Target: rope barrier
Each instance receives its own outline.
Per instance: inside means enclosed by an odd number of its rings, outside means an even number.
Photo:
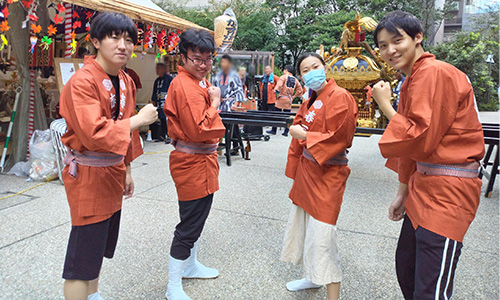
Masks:
[[[40,186],[48,183],[49,181],[45,182],[43,182],[33,186],[20,192],[13,194],[5,196],[0,198],[0,200],[2,200],[19,195],[20,195],[31,190]]]

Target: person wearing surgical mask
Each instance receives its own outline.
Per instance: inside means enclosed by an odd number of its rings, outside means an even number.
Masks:
[[[313,52],[302,54],[299,58],[296,67],[306,86],[313,91],[311,97],[301,105],[289,132],[293,136],[289,149],[285,175],[294,180],[289,196],[292,201],[290,217],[286,228],[281,261],[304,265],[304,275],[302,279],[289,282],[285,285],[289,291],[317,288],[326,285],[329,300],[338,300],[342,276],[337,241],[337,223],[347,179],[350,173],[347,156],[347,149],[351,147],[357,123],[357,103],[348,91],[338,86],[333,79],[327,81],[325,73],[325,64],[321,56]]]

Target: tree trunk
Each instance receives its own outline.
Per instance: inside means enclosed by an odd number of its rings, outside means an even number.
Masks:
[[[28,145],[28,124],[29,118],[30,84],[29,53],[30,46],[29,39],[29,22],[25,28],[22,28],[22,23],[26,18],[26,13],[22,6],[21,2],[15,2],[9,5],[9,24],[11,28],[8,32],[8,39],[12,47],[12,54],[16,61],[17,70],[19,77],[19,85],[22,89],[18,105],[12,133],[12,153],[6,163],[6,170],[10,169],[15,163],[26,160],[27,149]],[[38,83],[35,81],[35,100],[34,129],[44,130],[48,128]],[[37,13],[40,19],[48,20],[48,12],[46,8],[46,0],[42,0]]]

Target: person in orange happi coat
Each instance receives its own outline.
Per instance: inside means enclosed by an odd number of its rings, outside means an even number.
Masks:
[[[462,247],[463,238],[476,213],[480,200],[481,181],[478,177],[479,160],[484,156],[484,141],[482,127],[478,117],[473,89],[466,75],[451,65],[435,59],[434,55],[425,52],[422,46],[423,30],[419,20],[409,13],[396,11],[388,14],[382,19],[374,32],[374,40],[380,49],[380,53],[385,62],[395,69],[403,71],[407,77],[401,88],[399,105],[396,113],[391,105],[392,91],[389,82],[378,82],[373,88],[373,96],[382,111],[391,120],[379,143],[382,155],[387,158],[387,167],[397,172],[400,183],[397,195],[389,208],[389,218],[394,221],[404,219],[396,252],[396,270],[400,287],[405,299],[451,299],[455,272]]]
[[[277,84],[275,90],[278,94],[274,109],[274,111],[291,112],[291,108],[293,99],[301,97],[304,92],[302,86],[298,80],[293,76],[293,66],[287,64],[283,71],[283,75],[279,79]],[[283,136],[288,136],[289,129],[285,128]],[[271,131],[276,134],[277,127],[273,127]]]
[[[342,278],[337,242],[337,230],[336,225],[342,202],[347,179],[350,173],[347,156],[347,149],[351,146],[357,123],[357,105],[351,94],[337,85],[333,78],[326,82],[325,71],[325,63],[317,53],[305,53],[298,58],[297,69],[307,86],[314,91],[309,99],[302,104],[290,129],[290,133],[293,138],[289,147],[286,176],[294,180],[289,196],[293,205],[286,229],[281,260],[304,265],[304,279],[289,282],[286,286],[288,290],[293,291],[327,286],[329,300],[338,299],[340,290],[340,282]]]
[[[217,151],[219,139],[225,135],[225,128],[220,117],[217,112],[221,99],[220,88],[211,86],[205,77],[210,70],[214,59],[213,54],[216,47],[213,37],[207,30],[189,29],[180,35],[179,49],[183,63],[178,69],[178,76],[174,78],[170,86],[164,111],[168,118],[168,126],[172,143],[175,149],[170,155],[170,169],[177,191],[180,216],[180,221],[176,226],[170,251],[169,264],[169,275],[166,296],[168,300],[183,300],[190,299],[183,290],[182,283],[182,278],[216,278],[219,274],[217,270],[206,267],[197,260],[197,242],[200,236],[210,211],[214,194],[219,189],[218,180],[219,167]]]
[[[61,140],[68,149],[63,176],[68,202],[70,207],[72,227],[69,239],[63,273],[65,298],[69,300],[103,300],[98,290],[99,275],[103,257],[112,258],[114,254],[118,237],[123,196],[131,197],[134,191],[134,183],[131,176],[131,161],[142,153],[138,128],[156,121],[157,116],[156,107],[147,104],[136,116],[135,111],[136,90],[133,81],[121,68],[130,58],[137,39],[137,30],[134,22],[126,15],[115,13],[100,13],[91,23],[90,34],[93,44],[97,50],[97,56],[85,56],[84,66],[73,75],[63,88],[60,99],[60,112],[67,123],[67,130]]]
[[[273,111],[276,100],[275,88],[280,77],[275,76],[270,65],[264,67],[264,74],[261,81],[259,85],[260,87],[260,98],[262,101],[262,110],[267,111]]]

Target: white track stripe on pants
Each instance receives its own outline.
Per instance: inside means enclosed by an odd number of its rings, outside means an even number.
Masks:
[[[452,241],[454,242],[454,245],[452,253],[450,260],[450,264],[447,281],[444,291],[444,299],[447,300],[448,300],[447,292],[449,285],[451,277],[451,275],[453,267],[453,263],[456,250],[457,243],[456,241]]]
[[[449,238],[446,238],[445,245],[443,251],[443,255],[440,273],[440,275],[439,275],[436,287],[435,296],[435,300],[439,300],[441,281],[441,280],[444,274],[445,270],[447,254],[447,252],[449,244]]]

